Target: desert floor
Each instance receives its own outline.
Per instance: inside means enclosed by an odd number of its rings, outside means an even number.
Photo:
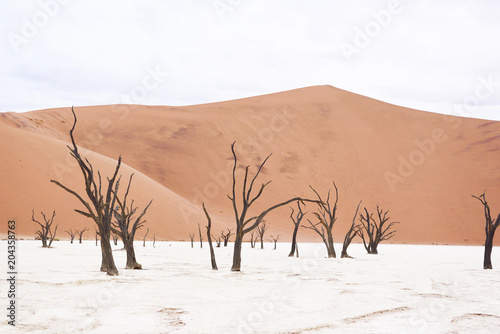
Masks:
[[[456,246],[379,245],[379,255],[366,255],[362,245],[352,244],[349,252],[353,259],[327,259],[323,244],[300,244],[300,258],[288,258],[289,243],[279,243],[276,251],[271,243],[265,243],[265,249],[252,249],[244,243],[242,273],[231,272],[232,247],[215,248],[220,271],[211,271],[208,245],[196,243],[193,249],[185,242],[156,242],[155,249],[149,240],[144,248],[141,241],[136,243],[136,255],[144,270],[124,270],[125,252],[114,245],[115,261],[120,270],[120,277],[109,277],[100,272],[100,247],[95,247],[95,241],[88,240],[81,244],[64,241],[54,242],[52,249],[42,249],[39,241],[23,240],[18,242],[17,327],[13,328],[2,320],[1,333],[272,333],[494,333],[500,328],[500,248],[493,249],[493,270],[482,270],[482,247]],[[8,304],[6,280],[2,280],[0,300],[4,313]],[[1,264],[7,276],[7,256],[3,256]],[[7,250],[6,241],[0,241],[0,249]],[[341,245],[336,245],[336,250],[339,254]]]

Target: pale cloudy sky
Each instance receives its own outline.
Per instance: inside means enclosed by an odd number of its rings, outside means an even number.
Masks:
[[[0,111],[22,111],[74,105],[94,105],[120,103],[163,105],[186,105],[220,101],[275,92],[308,86],[327,84],[395,104],[431,111],[500,120],[500,2],[495,0],[468,1],[386,0],[343,1],[331,0],[140,0],[26,0],[20,1],[0,0]]]

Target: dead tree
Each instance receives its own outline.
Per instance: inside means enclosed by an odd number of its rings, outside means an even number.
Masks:
[[[242,197],[239,201],[236,195],[236,170],[238,166],[238,160],[234,148],[235,142],[232,142],[231,149],[234,160],[234,164],[232,174],[232,195],[227,197],[231,200],[235,216],[236,228],[233,257],[232,271],[240,271],[241,265],[241,256],[242,242],[245,234],[254,231],[265,218],[268,213],[278,208],[289,204],[296,201],[301,201],[318,202],[297,197],[288,200],[272,206],[260,213],[259,215],[247,218],[248,211],[252,205],[262,194],[266,187],[271,181],[262,184],[257,194],[252,195],[253,186],[261,171],[267,161],[271,155],[270,155],[262,162],[253,178],[249,179],[249,170],[250,166],[246,166],[242,187]],[[239,209],[237,203],[243,203]]]
[[[233,236],[232,229],[227,228],[228,231],[226,235],[223,230],[222,232],[221,230],[221,236],[224,242],[224,247],[227,247],[229,240],[231,236],[232,234]]]
[[[279,239],[279,235],[278,235],[275,237],[274,238],[271,234],[271,238],[274,243],[274,249],[275,251],[277,247],[277,243]]]
[[[95,242],[97,247],[98,245],[98,241],[99,231],[98,233],[96,229],[95,231]]]
[[[358,215],[359,207],[361,203],[361,200],[358,204],[355,214],[353,218],[352,223],[350,228],[346,234],[344,239],[343,246],[341,254],[341,258],[352,258],[352,257],[348,255],[347,250],[352,241],[358,233],[360,226],[355,223]]]
[[[155,243],[156,239],[155,238],[155,233],[153,236],[153,248],[155,248]]]
[[[268,230],[269,226],[266,225],[265,221],[264,221],[256,228],[256,231],[257,235],[259,240],[260,238],[261,249],[264,249],[264,242],[263,244],[265,232]]]
[[[121,238],[127,255],[126,265],[125,269],[142,269],[142,265],[137,262],[136,259],[134,247],[134,240],[137,230],[144,226],[147,221],[143,218],[152,202],[152,199],[142,212],[136,217],[135,215],[137,211],[138,207],[134,206],[134,200],[131,200],[130,204],[127,203],[130,188],[134,173],[132,174],[129,179],[128,185],[122,201],[117,195],[116,200],[118,204],[114,211],[115,220],[112,225],[112,231]],[[149,230],[148,229],[144,238],[144,246],[145,244],[145,240]],[[119,184],[120,180],[116,183]]]
[[[194,238],[195,234],[194,233],[190,233],[189,235],[191,244],[191,248],[195,247],[194,246]]]
[[[73,244],[74,239],[76,235],[77,231],[73,231],[71,228],[68,232],[67,230],[64,232],[68,233],[68,234],[70,237],[70,243]]]
[[[118,271],[115,264],[111,247],[110,240],[111,225],[118,187],[116,183],[117,177],[121,164],[121,155],[118,159],[115,170],[111,178],[107,178],[107,188],[105,185],[104,194],[101,192],[102,188],[102,180],[100,172],[97,170],[97,179],[91,163],[87,159],[83,159],[80,154],[73,135],[74,130],[77,123],[77,118],[72,106],[72,111],[74,118],[74,122],[70,131],[70,135],[72,146],[67,146],[71,153],[72,157],[76,160],[84,178],[85,191],[88,202],[76,192],[68,188],[55,180],[50,181],[54,183],[77,198],[85,206],[85,211],[75,209],[76,212],[81,214],[86,217],[91,218],[95,223],[98,229],[101,240],[101,250],[102,260],[100,270],[105,272],[109,275],[114,276],[118,276]]]
[[[338,190],[334,181],[333,184],[335,191],[335,199],[332,206],[330,202],[330,198],[331,188],[329,190],[327,196],[326,201],[324,201],[316,190],[311,186],[310,187],[316,195],[319,201],[317,202],[318,206],[318,212],[312,213],[318,218],[318,222],[314,224],[309,220],[308,221],[310,226],[304,226],[304,228],[310,229],[314,231],[319,235],[320,235],[327,249],[328,258],[335,258],[336,256],[334,246],[332,230],[337,218],[336,216],[338,200]]]
[[[200,243],[200,248],[203,248],[203,239],[200,226],[198,222],[199,239]]]
[[[115,233],[112,233],[111,235],[114,245],[117,246],[118,244],[118,240],[119,236]]]
[[[220,236],[216,237],[212,235],[212,237],[215,241],[216,243],[216,247],[218,247],[218,249],[221,245],[221,243],[222,241]]]
[[[149,232],[149,228],[148,227],[145,236],[144,234],[143,241],[143,247],[147,246],[146,245],[146,238]],[[148,206],[149,208],[149,203]],[[151,205],[151,202],[150,203]],[[146,209],[147,211],[147,208]]]
[[[492,269],[491,255],[493,247],[493,240],[495,232],[497,228],[500,224],[500,212],[495,221],[492,220],[490,209],[485,196],[485,191],[480,197],[472,195],[472,196],[480,201],[484,208],[485,222],[485,232],[486,236],[485,243],[485,247],[483,265],[483,269]]]
[[[298,258],[298,251],[296,252],[297,245],[297,241],[296,241],[298,230],[300,226],[302,220],[306,213],[303,212],[299,201],[298,203],[298,211],[296,215],[294,217],[294,209],[295,208],[291,207],[291,211],[290,218],[291,218],[293,223],[294,223],[294,229],[292,237],[292,241],[291,250],[288,256],[289,257],[293,257],[295,252],[296,253]]]
[[[79,242],[81,245],[82,241],[82,237],[84,232],[88,230],[88,229],[86,226],[85,228],[81,230],[77,230],[77,232],[79,236]]]
[[[202,206],[207,219],[208,223],[206,227],[207,231],[207,235],[210,251],[211,261],[211,265],[213,270],[218,270],[217,263],[216,265],[216,260],[214,250],[212,243],[211,234],[211,219],[205,207],[204,203],[202,203]]]
[[[255,233],[253,230],[250,234],[250,242],[251,248],[255,248],[255,244],[256,240]]]
[[[40,230],[37,230],[35,233],[40,239],[42,242],[42,248],[50,248],[53,241],[56,235],[58,224],[55,227],[54,231],[52,233],[52,225],[56,214],[54,209],[52,216],[49,220],[42,211],[41,214],[44,220],[44,223],[41,223],[35,219],[34,214],[34,208],[32,211],[32,221],[40,225]]]
[[[366,215],[360,214],[361,227],[359,229],[359,234],[362,239],[365,248],[369,254],[378,254],[378,246],[380,242],[388,240],[394,236],[397,230],[390,230],[394,225],[400,222],[392,222],[386,226],[385,224],[389,221],[390,217],[387,217],[389,210],[385,211],[377,206],[377,216],[378,222],[373,218],[373,214],[370,214],[366,208],[364,208],[365,214]]]

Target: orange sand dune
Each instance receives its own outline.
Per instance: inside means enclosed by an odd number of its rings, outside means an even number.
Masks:
[[[339,190],[338,219],[334,239],[340,243],[359,200],[373,211],[378,204],[390,210],[390,217],[401,222],[395,242],[428,243],[480,244],[484,239],[482,206],[470,194],[480,194],[486,189],[493,213],[500,212],[500,122],[445,116],[395,106],[328,86],[319,86],[233,101],[182,107],[123,105],[75,108],[79,120],[75,134],[78,145],[88,149],[87,156],[95,167],[111,173],[118,156],[122,154],[124,179],[134,171],[133,195],[142,208],[152,198],[153,203],[147,216],[150,233],[160,239],[184,240],[205,221],[200,209],[201,201],[205,202],[214,219],[216,234],[221,228],[233,226],[233,211],[226,196],[230,191],[231,154],[230,145],[234,140],[241,160],[240,173],[247,164],[255,166],[272,152],[259,181],[273,180],[256,205],[256,210],[293,196],[312,197],[311,185],[324,194],[335,180]],[[19,221],[19,233],[32,236],[36,227],[30,220],[32,208],[48,212],[56,208],[59,231],[86,226],[93,228],[92,223],[72,210],[81,207],[74,198],[48,181],[55,178],[73,187],[82,187],[82,176],[69,156],[66,146],[72,121],[70,107],[17,114],[0,113],[1,180],[0,220],[15,218]],[[285,208],[269,216],[270,234],[281,234],[281,240],[288,240],[292,226],[289,219],[289,209]],[[319,240],[306,229],[299,233],[301,240]],[[5,233],[6,224],[1,224],[0,233]],[[307,211],[314,211],[314,206],[308,205]]]

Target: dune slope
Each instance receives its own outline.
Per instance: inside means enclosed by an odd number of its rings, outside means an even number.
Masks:
[[[110,173],[120,153],[124,163],[124,179],[133,171],[138,175],[133,184],[138,204],[144,205],[153,197],[154,203],[147,217],[151,233],[166,239],[184,240],[205,221],[199,209],[203,201],[215,219],[216,229],[232,227],[234,214],[226,196],[230,191],[231,156],[230,145],[234,140],[240,161],[239,172],[247,165],[255,166],[272,153],[258,183],[273,180],[256,205],[257,210],[293,196],[313,197],[309,184],[325,195],[334,180],[339,188],[338,220],[335,230],[335,240],[340,242],[359,201],[373,212],[377,205],[389,210],[392,219],[400,222],[394,242],[474,244],[482,244],[484,218],[481,204],[469,195],[480,195],[485,189],[494,215],[500,211],[500,122],[445,116],[395,106],[328,86],[317,86],[251,98],[210,104],[181,107],[122,105],[75,108],[79,120],[75,134],[77,143],[89,150],[89,160]],[[92,224],[72,211],[79,203],[48,181],[57,177],[76,187],[81,185],[81,175],[74,167],[65,147],[72,122],[70,107],[18,114],[10,113],[0,114],[2,164],[0,220],[16,217],[21,223],[20,232],[31,236],[35,227],[30,221],[31,209],[50,211],[56,208],[62,229]],[[269,217],[270,233],[287,239],[291,232],[289,209],[284,208]],[[319,240],[303,229],[299,235],[304,240]]]

